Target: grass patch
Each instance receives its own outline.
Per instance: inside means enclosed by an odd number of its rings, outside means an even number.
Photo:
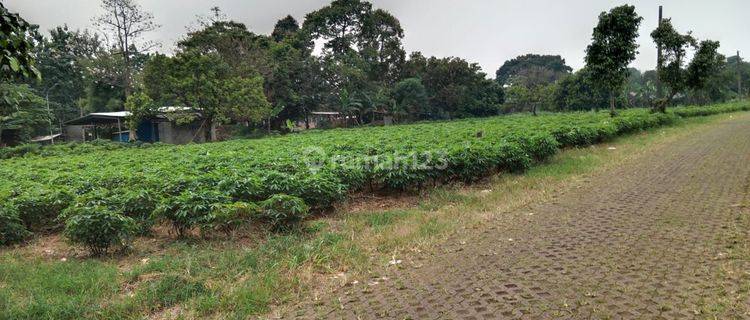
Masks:
[[[100,310],[100,304],[108,298],[112,293],[118,290],[117,265],[93,260],[70,263],[45,261],[41,259],[29,259],[11,252],[0,255],[0,318],[5,319],[76,319],[93,315]]]
[[[114,319],[169,318],[175,313],[186,319],[218,318],[241,319],[272,312],[272,306],[297,301],[322,285],[340,285],[330,275],[345,273],[348,280],[363,279],[395,257],[402,259],[414,250],[425,250],[449,233],[481,224],[485,218],[538,200],[579,183],[588,175],[609,168],[650,149],[663,145],[722,119],[746,115],[735,114],[686,119],[674,126],[639,132],[591,147],[567,149],[523,174],[506,174],[493,177],[472,186],[455,185],[439,187],[426,193],[418,205],[406,208],[354,213],[345,212],[307,222],[303,230],[246,239],[173,241],[157,243],[152,251],[137,250],[129,256],[100,259],[81,259],[70,257],[65,261],[41,257],[30,248],[3,249],[0,253],[0,319]]]

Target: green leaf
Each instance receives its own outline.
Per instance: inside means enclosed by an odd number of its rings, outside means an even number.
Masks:
[[[14,57],[8,57],[10,67],[14,72],[18,72],[20,69],[20,65],[18,60]]]

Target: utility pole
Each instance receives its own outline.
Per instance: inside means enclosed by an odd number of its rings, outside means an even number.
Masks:
[[[48,115],[49,128],[49,132],[51,140],[51,144],[54,144],[54,141],[52,125],[52,114],[49,102],[49,92],[58,85],[59,85],[59,82],[53,85],[45,90],[46,107]]]
[[[657,71],[656,84],[656,98],[658,102],[662,97],[662,85],[659,74],[662,68],[662,48],[661,44],[657,44],[657,68],[656,73]],[[663,10],[662,6],[660,4],[658,14],[658,28],[662,25],[663,18],[662,14]]]
[[[743,97],[742,84],[740,64],[740,54],[738,49],[737,53],[736,58],[736,62],[737,82],[737,88],[738,96],[741,100]]]

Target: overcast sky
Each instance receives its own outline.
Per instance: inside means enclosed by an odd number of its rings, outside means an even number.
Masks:
[[[583,66],[584,50],[588,44],[599,13],[624,3],[620,1],[596,0],[373,0],[374,7],[386,9],[399,19],[405,31],[404,45],[407,52],[420,51],[429,56],[457,56],[480,64],[485,72],[494,77],[494,72],[504,61],[525,53],[561,54],[572,67],[577,69]],[[723,54],[734,54],[739,49],[745,57],[750,50],[750,18],[750,0],[666,0],[660,1],[638,0],[626,2],[635,5],[638,13],[645,18],[640,30],[640,53],[633,66],[643,70],[653,68],[656,62],[655,48],[648,34],[656,27],[659,4],[663,5],[665,17],[671,17],[676,27],[681,31],[693,30],[697,38],[719,40]],[[197,15],[208,15],[210,7],[219,6],[229,18],[246,24],[252,32],[266,34],[270,33],[276,21],[289,13],[301,22],[305,14],[327,4],[327,0],[137,0],[147,10],[153,13],[160,29],[147,37],[162,43],[160,52],[170,52],[176,41],[185,35],[187,26],[195,24]],[[74,28],[91,28],[91,18],[101,13],[100,0],[4,0],[5,5],[45,31],[58,25],[67,24]]]

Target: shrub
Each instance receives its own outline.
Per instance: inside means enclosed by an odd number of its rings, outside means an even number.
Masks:
[[[344,199],[345,195],[346,187],[340,183],[336,177],[330,174],[320,173],[314,174],[304,174],[305,176],[300,179],[302,188],[295,191],[295,194],[303,199],[303,200],[312,207],[324,209],[331,208],[335,203]]]
[[[25,228],[25,227],[19,217],[16,209],[7,205],[0,206],[0,246],[9,245],[22,242],[32,234]]]
[[[38,153],[42,146],[34,142],[29,144],[23,144],[18,146],[12,147],[0,148],[0,159],[6,159],[15,157],[19,157],[23,156],[27,154],[33,154]]]
[[[532,160],[528,153],[524,150],[516,143],[503,143],[498,147],[499,151],[499,162],[498,164],[501,169],[511,172],[522,172],[528,169],[532,165]]]
[[[258,217],[263,212],[257,204],[244,202],[236,202],[234,203],[216,206],[211,218],[206,220],[201,227],[203,229],[210,229],[225,233],[228,236],[232,234],[238,227],[245,223],[247,223]]]
[[[263,184],[259,176],[249,175],[244,177],[232,176],[228,176],[221,180],[218,184],[219,189],[223,192],[230,195],[235,201],[249,201],[260,200],[260,197],[263,193]]]
[[[66,221],[66,216],[72,214],[77,208],[97,206],[105,207],[112,212],[133,218],[137,225],[139,234],[147,234],[153,224],[152,214],[156,207],[156,202],[153,192],[145,189],[135,190],[118,189],[110,190],[103,188],[97,188],[75,198],[69,209],[64,211],[59,220]]]
[[[464,147],[455,148],[448,153],[448,170],[458,179],[469,182],[477,179],[485,175],[492,170],[497,168],[504,157],[500,149],[487,143],[475,143]]]
[[[191,229],[196,226],[205,225],[212,222],[212,214],[222,204],[230,201],[229,197],[223,194],[213,190],[204,190],[199,189],[182,191],[178,196],[164,198],[160,204],[154,212],[155,217],[166,219],[171,222],[174,229],[178,236],[183,237]]]
[[[111,199],[116,206],[116,211],[135,220],[138,226],[140,234],[148,234],[153,224],[153,214],[156,209],[158,201],[154,191],[147,189],[140,189],[138,190],[119,190],[122,192],[114,192]]]
[[[102,206],[88,206],[84,207],[76,207],[66,212],[67,219],[65,226],[64,234],[71,242],[83,245],[94,255],[101,255],[107,253],[108,249],[113,246],[127,246],[130,240],[137,230],[135,222],[132,218],[117,214]]]
[[[72,203],[74,198],[72,193],[65,189],[52,189],[40,186],[35,186],[28,189],[15,198],[13,202],[18,210],[18,216],[23,222],[27,229],[35,232],[40,231],[52,231],[62,227],[57,218],[62,212],[66,208]]]
[[[543,161],[555,155],[560,147],[560,143],[550,134],[535,134],[527,136],[521,135],[512,137],[509,139],[520,144],[522,148],[528,152],[530,156],[534,158],[537,161]]]
[[[270,223],[275,230],[287,230],[296,227],[308,214],[308,207],[302,199],[298,197],[282,194],[277,194],[266,200],[261,203],[262,213],[261,217]]]

